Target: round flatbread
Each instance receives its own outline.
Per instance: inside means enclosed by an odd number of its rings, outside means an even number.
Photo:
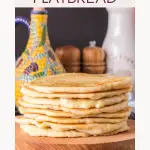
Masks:
[[[131,113],[131,109],[132,111],[131,107],[129,107],[125,109],[124,110],[112,113],[103,113],[93,116],[90,117],[94,117],[107,118],[120,118],[129,117]]]
[[[81,124],[86,123],[84,124],[100,123],[118,123],[124,121],[125,121],[129,118],[128,117],[118,118],[93,118],[95,117],[91,118],[70,118],[50,117],[45,115],[33,114],[25,114],[24,117],[27,118],[35,120],[38,122],[51,122],[55,123],[70,124]]]
[[[48,93],[88,93],[93,92],[104,91],[120,89],[128,87],[132,84],[131,79],[130,77],[126,77],[110,76],[109,75],[105,76],[88,74],[86,75],[82,75],[82,73],[76,74],[71,73],[67,74],[64,73],[63,76],[61,73],[60,75],[48,76],[42,79],[36,80],[32,82],[30,82],[27,86],[30,88],[35,90],[39,92]]]
[[[33,113],[42,114],[50,116],[61,117],[63,116],[64,117],[86,116],[97,115],[103,113],[111,113],[120,111],[125,109],[128,108],[128,101],[123,101],[120,103],[109,106],[97,109],[96,108],[88,109],[73,109],[62,107],[56,106],[52,106],[52,104],[50,109],[44,109],[32,108],[28,108],[20,106],[19,109],[20,113],[24,114],[29,113]]]
[[[59,132],[61,131],[56,131],[49,128],[50,129],[45,129],[37,128],[36,126],[32,125],[21,125],[20,127],[31,136],[35,136],[40,137],[38,136],[54,137],[85,137],[92,136],[92,135],[87,133],[74,130]],[[110,132],[111,133],[101,134],[102,135],[112,135],[122,132],[129,130],[129,127],[126,125],[121,128],[117,130]]]
[[[56,131],[67,131],[72,130],[83,131],[83,132],[96,135],[97,134],[101,134],[108,133],[119,129],[123,126],[128,124],[126,123],[128,122],[124,121],[117,123],[113,124],[107,123],[101,123],[85,124],[64,124],[48,122],[38,122],[35,120],[22,117],[18,118],[16,118],[16,122],[20,124],[30,125],[34,125],[38,127],[39,128],[50,128]],[[95,132],[96,131],[98,132]]]
[[[21,93],[26,96],[30,97],[39,98],[71,98],[86,99],[96,100],[107,97],[111,97],[116,96],[130,92],[132,90],[132,86],[131,86],[127,88],[117,90],[113,90],[104,92],[88,93],[82,94],[81,93],[79,94],[63,93],[53,93],[51,94],[41,93],[30,88],[26,86],[23,86],[21,89]]]
[[[75,130],[69,131],[60,132],[50,129],[45,129],[37,128],[36,126],[32,125],[21,125],[20,127],[25,131],[23,132],[27,132],[30,136],[40,136],[55,137],[87,137],[90,135],[88,134],[83,132],[73,131]]]
[[[42,107],[38,107],[38,105],[43,105],[43,108],[50,108],[50,106],[48,105],[59,106],[69,108],[81,108],[85,109],[94,108],[101,108],[106,106],[111,105],[118,103],[119,103],[124,100],[127,100],[128,98],[128,94],[123,94],[121,95],[116,96],[105,98],[104,98],[97,100],[83,99],[79,99],[55,98],[54,99],[50,98],[36,98],[27,96],[23,96],[22,100],[19,101],[20,105],[24,106],[25,107],[41,108]],[[37,105],[37,107],[35,106]],[[32,104],[34,105],[31,105]]]

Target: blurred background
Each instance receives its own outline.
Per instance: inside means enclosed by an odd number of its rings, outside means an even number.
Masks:
[[[49,36],[52,46],[54,50],[59,46],[70,45],[74,45],[81,49],[84,47],[89,45],[89,41],[95,40],[96,41],[96,45],[101,47],[105,37],[107,29],[108,19],[108,14],[105,8],[47,8],[48,12],[48,26]],[[23,25],[17,25],[15,31],[16,37],[15,35],[16,59],[21,55],[21,54],[24,50],[27,43],[28,36],[28,32],[27,28]],[[33,8],[16,8],[15,12],[15,16],[21,16],[25,17],[30,20],[30,10]]]

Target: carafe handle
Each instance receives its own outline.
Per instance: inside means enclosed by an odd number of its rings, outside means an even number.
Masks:
[[[19,26],[18,25],[22,24],[26,27],[28,31],[28,36],[30,32],[30,27],[29,20],[27,18],[18,16],[15,18],[15,27]],[[17,61],[17,58],[16,59]]]

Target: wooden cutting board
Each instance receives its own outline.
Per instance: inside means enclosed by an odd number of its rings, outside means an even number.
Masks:
[[[128,123],[130,127],[130,130],[126,132],[111,136],[102,136],[96,137],[76,138],[60,138],[40,137],[32,137],[30,136],[26,133],[21,130],[18,124],[16,124],[15,143],[16,141],[16,150],[135,150],[135,123],[133,120],[129,120]]]

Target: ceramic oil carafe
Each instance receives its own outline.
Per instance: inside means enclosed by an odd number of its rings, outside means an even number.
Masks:
[[[126,76],[132,76],[133,82],[134,85],[135,65],[135,39],[134,26],[134,22],[133,9],[131,8],[107,8],[108,14],[108,27],[106,36],[104,40],[103,47],[105,50],[106,54],[107,70],[106,70],[108,74],[112,74]],[[132,96],[130,99],[131,105],[133,104],[134,106],[134,87],[133,89]]]
[[[57,57],[56,56],[51,46],[48,35],[47,22],[47,16],[48,18],[47,11],[43,8],[34,8],[31,12],[31,17],[30,30],[29,39],[26,48],[19,59],[17,60],[16,65],[16,93],[16,105],[18,105],[18,101],[22,96],[20,92],[20,89],[23,84],[37,79],[38,78],[42,78],[49,75],[57,74],[65,72],[64,68]]]

